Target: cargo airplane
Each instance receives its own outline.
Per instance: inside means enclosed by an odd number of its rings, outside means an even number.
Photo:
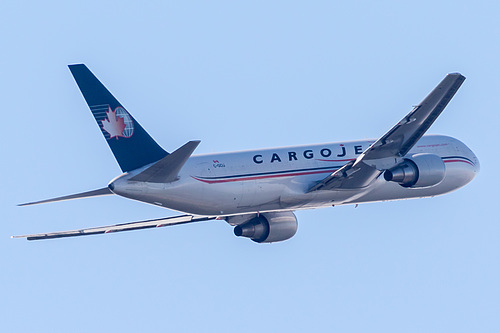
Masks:
[[[458,73],[448,74],[427,97],[391,129],[377,140],[365,140],[210,154],[192,155],[200,141],[190,141],[171,153],[163,150],[84,64],[75,64],[69,68],[123,173],[111,181],[107,187],[91,191],[23,204],[27,205],[114,194],[139,201],[182,212],[179,216],[67,231],[17,236],[12,237],[33,240],[89,235],[152,228],[212,220],[224,220],[234,227],[235,235],[249,238],[258,243],[278,242],[291,238],[297,231],[297,219],[292,211],[332,206],[414,198],[432,197],[453,191],[469,183],[478,172],[480,167],[478,159],[466,145],[452,137],[440,135],[424,135],[450,101],[466,78]]]

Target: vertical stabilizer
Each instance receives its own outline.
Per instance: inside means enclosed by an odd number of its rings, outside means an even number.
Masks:
[[[157,161],[168,155],[152,138],[118,101],[92,73],[84,64],[68,65],[95,119],[115,157],[123,172],[127,172]]]

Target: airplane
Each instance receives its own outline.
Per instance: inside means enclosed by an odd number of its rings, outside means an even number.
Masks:
[[[450,73],[417,105],[400,121],[377,140],[364,140],[220,153],[192,155],[201,141],[190,141],[171,153],[164,151],[84,64],[68,65],[71,72],[123,173],[112,180],[105,188],[19,205],[24,206],[59,201],[116,194],[123,197],[182,212],[179,216],[66,231],[24,235],[11,237],[35,240],[91,235],[168,226],[212,220],[224,220],[234,227],[234,235],[248,238],[257,243],[269,243],[287,240],[295,235],[298,225],[294,211],[333,206],[436,196],[456,190],[470,182],[480,170],[479,160],[466,145],[454,138],[442,135],[424,135],[453,97],[466,78],[459,73]]]

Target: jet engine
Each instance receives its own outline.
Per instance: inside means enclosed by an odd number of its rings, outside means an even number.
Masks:
[[[240,225],[238,225],[233,229],[236,236],[246,237],[258,243],[267,243],[283,241],[288,239],[294,236],[298,227],[296,216],[291,212],[273,212],[269,213],[264,213]]]
[[[385,180],[399,183],[403,187],[417,188],[434,186],[440,183],[445,178],[445,165],[440,156],[432,154],[414,154],[395,167],[385,171],[384,176]]]

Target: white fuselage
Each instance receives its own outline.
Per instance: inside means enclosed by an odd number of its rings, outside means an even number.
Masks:
[[[151,183],[127,181],[149,166],[122,175],[113,180],[111,187],[114,193],[129,198],[192,214],[212,216],[283,210],[293,210],[338,205],[436,196],[458,189],[471,181],[479,170],[479,162],[473,152],[459,140],[447,136],[429,135],[421,138],[408,154],[428,153],[440,156],[446,167],[445,178],[437,185],[424,188],[407,188],[379,177],[366,189],[344,190],[321,190],[307,193],[311,187],[348,162],[355,159],[375,141],[368,140],[253,150],[248,151],[197,155],[190,157],[179,174],[178,180],[170,183]]]

